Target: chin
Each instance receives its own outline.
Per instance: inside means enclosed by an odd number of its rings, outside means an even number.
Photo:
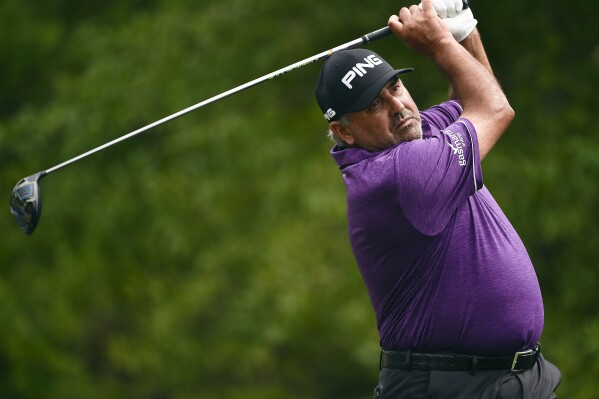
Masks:
[[[423,138],[423,132],[420,123],[412,123],[406,127],[403,131],[400,131],[397,137],[397,142],[400,143],[421,139]]]
[[[417,131],[411,131],[406,133],[399,137],[398,142],[399,143],[409,142],[414,140],[418,140],[423,138],[423,135],[421,130]]]

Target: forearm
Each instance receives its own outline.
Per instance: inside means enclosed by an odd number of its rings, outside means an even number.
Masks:
[[[474,29],[460,44],[482,65],[493,75],[493,72],[482,43],[482,40],[479,32],[477,28]]]
[[[483,64],[469,51],[463,46],[458,45],[455,41],[446,40],[431,56],[437,65],[447,78],[457,98],[461,100],[463,109],[473,110],[484,109],[486,104],[491,102],[497,97],[502,97],[503,93],[497,93],[496,82],[495,78]]]
[[[460,45],[470,53],[490,74],[494,76],[493,71],[483,46],[480,34],[477,28],[476,27],[464,40],[460,42]],[[450,86],[448,98],[460,100],[456,95],[454,91],[452,86]]]
[[[506,97],[494,76],[477,31],[474,36],[471,35],[459,45],[455,41],[445,44],[432,55],[440,70],[448,77],[454,98],[459,100],[464,110],[462,116],[472,121],[478,131],[480,156],[482,160],[501,136],[513,118],[513,111]]]

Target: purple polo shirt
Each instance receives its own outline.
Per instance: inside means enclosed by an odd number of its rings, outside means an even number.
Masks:
[[[349,236],[355,258],[369,293],[376,315],[382,349],[410,349],[423,352],[448,351],[491,356],[499,356],[534,347],[542,332],[544,315],[541,293],[533,266],[522,241],[483,183],[476,130],[469,120],[460,117],[462,110],[457,102],[450,101],[421,112],[424,137],[374,153],[358,148],[341,149],[334,147],[331,153],[342,172],[346,186]]]

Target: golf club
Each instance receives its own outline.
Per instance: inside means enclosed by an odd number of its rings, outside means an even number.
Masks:
[[[272,79],[294,70],[325,58],[337,51],[354,48],[390,36],[392,32],[388,26],[369,33],[349,42],[320,53],[241,85],[165,117],[75,157],[48,169],[33,174],[18,181],[13,190],[10,200],[11,213],[23,231],[28,235],[32,234],[40,220],[42,208],[42,200],[39,180],[51,173],[98,152],[171,120],[175,119],[204,106]],[[468,8],[468,0],[463,0],[463,8]]]

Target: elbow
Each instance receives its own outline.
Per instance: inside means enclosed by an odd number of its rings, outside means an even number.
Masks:
[[[506,98],[505,101],[497,107],[495,113],[496,121],[498,125],[503,127],[502,131],[504,131],[511,123],[515,117],[515,112],[507,100]]]
[[[514,120],[515,116],[515,111],[508,102],[505,107],[504,111],[508,126]]]

